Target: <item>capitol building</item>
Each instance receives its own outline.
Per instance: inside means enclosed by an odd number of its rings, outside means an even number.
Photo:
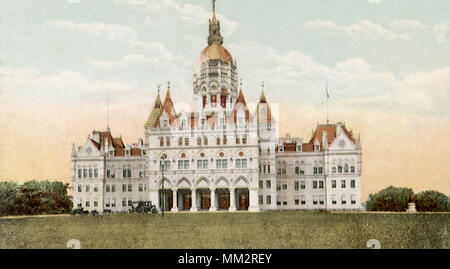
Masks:
[[[185,211],[249,211],[253,212],[271,210],[361,210],[361,141],[342,123],[318,124],[309,140],[287,136],[281,138],[277,136],[277,120],[273,115],[270,104],[262,90],[255,112],[249,110],[242,85],[239,81],[236,61],[223,44],[219,22],[213,9],[212,17],[209,21],[209,34],[206,47],[201,51],[193,76],[193,92],[194,98],[193,111],[186,113],[177,113],[168,85],[163,99],[158,90],[153,106],[149,108],[148,120],[144,124],[145,131],[144,138],[133,144],[127,144],[119,137],[114,137],[109,128],[105,131],[93,131],[81,146],[72,148],[71,164],[73,189],[73,207],[91,211],[128,212],[136,201],[151,201],[160,210],[176,212]]]

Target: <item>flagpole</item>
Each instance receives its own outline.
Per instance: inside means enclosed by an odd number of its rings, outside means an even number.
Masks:
[[[328,90],[328,85],[326,80],[326,91],[327,107],[327,124],[329,124],[329,112],[328,101],[329,97]]]

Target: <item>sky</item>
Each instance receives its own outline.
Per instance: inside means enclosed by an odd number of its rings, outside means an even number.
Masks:
[[[325,87],[329,88],[329,118],[331,122],[345,122],[347,128],[361,135],[363,166],[361,181],[363,198],[388,186],[410,187],[416,192],[433,189],[450,195],[450,0],[423,1],[413,0],[321,0],[311,1],[289,0],[216,0],[216,12],[221,25],[224,44],[236,61],[246,100],[254,107],[260,95],[263,81],[266,96],[277,110],[281,136],[287,133],[308,141],[317,123],[325,123],[327,116]],[[0,180],[25,181],[35,178],[70,182],[70,156],[72,144],[82,145],[92,130],[105,130],[107,125],[107,102],[109,98],[110,127],[114,136],[122,136],[126,143],[134,143],[144,135],[144,124],[154,103],[158,86],[171,82],[171,94],[178,112],[189,109],[193,96],[192,81],[193,69],[200,53],[207,44],[208,20],[211,16],[211,1],[205,0],[1,0],[0,9]]]

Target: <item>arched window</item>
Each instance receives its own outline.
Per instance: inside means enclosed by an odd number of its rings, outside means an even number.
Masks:
[[[204,138],[204,145],[208,145],[208,139],[205,135]]]
[[[162,136],[160,139],[160,147],[164,147],[164,139]]]
[[[183,139],[181,136],[178,140],[178,145],[181,146],[183,145]]]
[[[170,147],[171,144],[170,137],[167,137],[166,140],[166,146],[169,147]]]

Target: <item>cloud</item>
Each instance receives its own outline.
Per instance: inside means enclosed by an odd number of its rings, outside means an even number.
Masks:
[[[394,21],[389,24],[389,27],[394,30],[421,30],[427,28],[421,21],[415,20],[401,19],[403,20],[398,20]]]
[[[183,21],[189,23],[198,25],[202,25],[207,24],[212,12],[207,10],[201,6],[188,3],[182,4],[177,1],[171,0],[153,0],[155,1],[145,2],[146,6],[144,10],[150,14],[147,18],[149,22],[154,23],[160,20],[161,15],[163,10],[167,10],[175,13],[176,14],[171,13],[171,18],[178,18]],[[225,36],[229,36],[233,34],[238,27],[238,23],[235,21],[229,19],[225,16],[219,13],[216,13],[217,18],[221,23],[223,34]],[[134,3],[129,6],[136,6]]]
[[[341,35],[351,37],[361,37],[373,39],[405,40],[409,40],[411,37],[406,33],[400,33],[392,31],[383,27],[382,25],[376,24],[368,20],[363,20],[358,23],[345,26],[339,26],[334,23],[335,22],[323,20],[316,20],[307,22],[303,26],[303,28],[309,31],[327,35],[334,35],[338,36]]]
[[[130,86],[122,83],[105,81],[89,80],[79,73],[68,70],[59,72],[55,74],[47,75],[41,73],[35,69],[24,69],[0,68],[0,87],[2,90],[1,101],[14,103],[19,102],[39,104],[42,103],[59,103],[61,102],[70,103],[78,101],[84,102],[88,101],[91,97],[104,94],[108,92],[112,92],[118,94],[130,93],[132,90]]]
[[[98,22],[88,23],[77,23],[72,21],[59,19],[55,19],[47,22],[47,26],[48,25],[52,27],[86,33],[96,36],[100,37],[106,37],[109,41],[120,40],[133,39],[137,39],[137,32],[131,27],[114,24],[106,24]]]
[[[269,101],[291,103],[320,104],[324,102],[325,81],[328,81],[332,102],[346,107],[357,105],[365,109],[380,110],[390,110],[395,111],[405,109],[417,114],[426,113],[444,114],[449,115],[450,99],[450,67],[443,67],[438,69],[408,74],[400,77],[386,71],[376,71],[364,58],[350,58],[337,63],[333,66],[321,64],[309,56],[297,50],[281,53],[270,47],[255,42],[232,43],[230,45],[235,57],[247,60],[238,62],[240,73],[245,74],[249,85],[260,85],[260,81],[264,79],[266,83],[266,95],[276,91],[276,99]]]
[[[433,30],[439,43],[445,43],[449,41],[450,39],[450,21],[446,21],[444,22],[438,23],[433,26]]]

